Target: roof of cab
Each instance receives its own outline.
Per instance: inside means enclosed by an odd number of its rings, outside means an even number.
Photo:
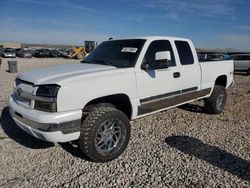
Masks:
[[[113,40],[123,40],[134,39],[138,39],[153,40],[183,40],[185,41],[190,39],[178,37],[164,36],[139,36],[137,37],[122,38],[112,39]]]

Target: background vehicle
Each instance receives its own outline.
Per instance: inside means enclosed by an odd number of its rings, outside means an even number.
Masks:
[[[1,58],[4,50],[4,49],[0,48],[0,56]]]
[[[72,47],[71,51],[69,55],[70,58],[82,60],[84,59],[87,53],[84,47]]]
[[[250,75],[250,54],[233,54],[235,55],[231,55],[228,59],[230,59],[234,60],[234,69],[235,71],[239,71],[248,72],[246,73]]]
[[[33,55],[34,57],[41,58],[46,58],[51,57],[50,52],[48,49],[36,49]]]
[[[60,54],[61,52],[61,57],[69,58],[71,51],[71,49],[59,49]]]
[[[209,54],[203,53],[199,54],[198,53],[198,57],[200,62],[207,61],[217,61],[224,60],[229,57],[227,56],[229,55],[223,54],[219,54],[211,53]]]
[[[137,118],[197,100],[204,99],[206,111],[211,114],[218,114],[222,112],[226,103],[226,89],[233,84],[233,61],[214,61],[199,63],[195,49],[191,41],[183,38],[167,37],[142,37],[132,39],[114,40],[103,42],[79,64],[63,65],[23,73],[18,76],[14,85],[14,94],[10,98],[9,105],[10,113],[17,125],[30,134],[37,138],[51,142],[66,142],[79,139],[80,149],[93,161],[103,162],[112,160],[119,156],[125,150],[130,138],[130,121]]]
[[[4,49],[2,53],[2,57],[7,58],[15,58],[16,57],[16,53],[14,49]]]
[[[94,50],[96,46],[95,41],[85,41],[85,46],[75,47],[72,48],[70,53],[69,56],[71,58],[82,60],[84,59],[87,53],[89,53]]]
[[[50,51],[49,49],[50,55],[48,56],[55,58],[59,57],[63,57],[62,53],[58,50],[56,49],[51,49]]]
[[[24,58],[32,58],[33,55],[31,51],[27,50],[23,50],[25,49],[21,50],[16,53],[17,57]]]

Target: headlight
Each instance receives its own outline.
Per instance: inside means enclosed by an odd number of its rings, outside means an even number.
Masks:
[[[42,85],[38,87],[36,94],[37,98],[35,101],[35,103],[34,108],[38,110],[49,112],[56,112],[57,110],[57,104],[56,99],[58,91],[60,87],[61,86],[55,85]]]
[[[42,85],[38,87],[36,94],[37,96],[48,97],[56,97],[57,95],[58,89],[59,91],[60,86],[56,85]]]

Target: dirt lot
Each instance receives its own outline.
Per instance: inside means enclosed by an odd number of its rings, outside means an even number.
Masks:
[[[226,107],[223,113],[219,115],[209,115],[203,112],[201,101],[145,117],[132,122],[132,131],[131,140],[127,149],[122,156],[112,162],[101,164],[87,161],[77,147],[77,142],[55,145],[38,140],[26,134],[15,125],[8,112],[8,98],[11,93],[14,79],[17,74],[11,74],[7,72],[7,63],[5,58],[0,69],[0,112],[1,116],[0,123],[0,187],[97,187],[124,186],[139,187],[143,186],[152,187],[250,187],[250,76],[242,75],[235,75],[235,85],[228,90],[228,99]],[[56,59],[18,59],[18,67],[20,72],[36,68],[65,63],[78,63],[74,60]]]

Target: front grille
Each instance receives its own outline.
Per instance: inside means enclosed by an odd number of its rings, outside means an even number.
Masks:
[[[26,108],[32,108],[32,100],[30,99],[25,98],[19,95],[18,89],[19,91],[20,89],[20,87],[22,91],[27,92],[32,94],[33,93],[34,85],[34,84],[29,82],[18,79],[16,79],[14,91],[15,98],[17,103],[22,106]]]

